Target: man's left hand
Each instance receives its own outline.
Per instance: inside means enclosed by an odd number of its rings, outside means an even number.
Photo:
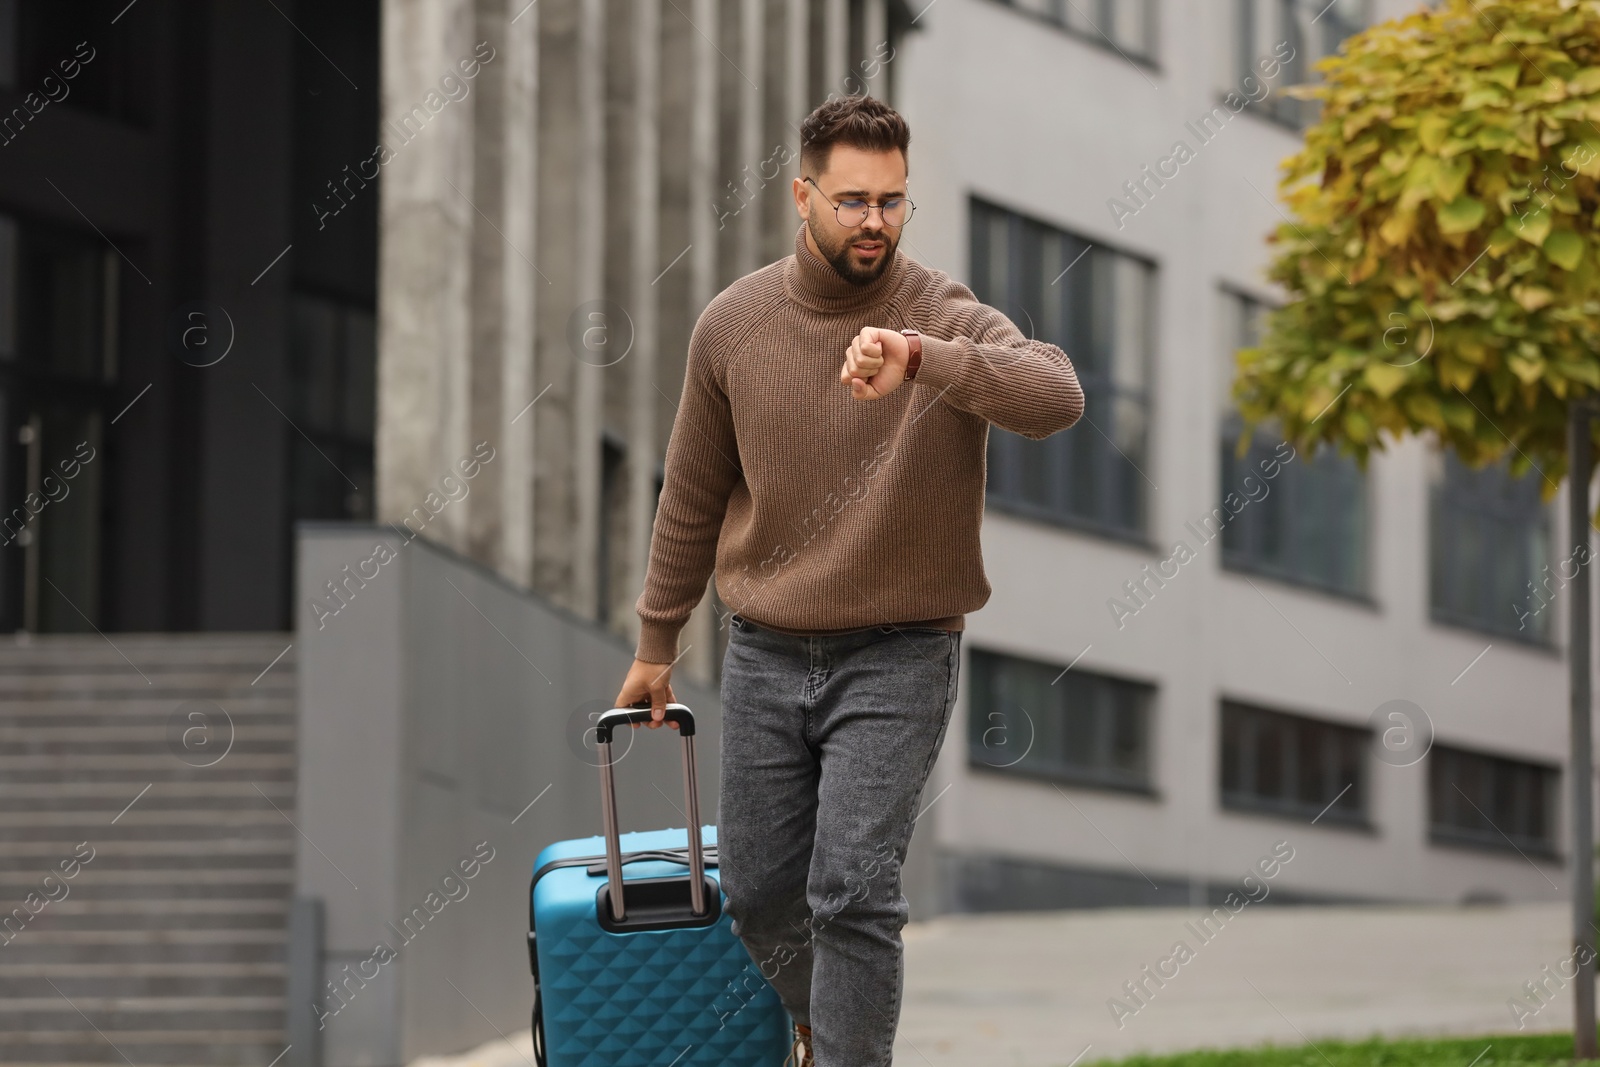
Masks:
[[[840,380],[849,384],[854,398],[860,400],[876,400],[888,395],[902,384],[910,352],[909,340],[896,329],[866,327],[851,341],[840,375]]]

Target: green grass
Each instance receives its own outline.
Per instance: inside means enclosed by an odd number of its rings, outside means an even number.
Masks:
[[[1506,1034],[1472,1038],[1387,1040],[1375,1038],[1360,1042],[1319,1041],[1313,1046],[1283,1046],[1265,1045],[1249,1048],[1198,1051],[1169,1055],[1141,1055],[1119,1060],[1096,1060],[1077,1067],[1197,1067],[1497,1067],[1505,1064],[1554,1066],[1572,1064],[1572,1035],[1564,1033]]]

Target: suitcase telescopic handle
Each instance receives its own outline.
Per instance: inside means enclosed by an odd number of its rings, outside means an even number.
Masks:
[[[652,721],[652,709],[648,707],[616,708],[602,715],[596,727],[597,743],[607,743],[611,742],[614,726]],[[695,731],[692,712],[684,705],[677,703],[667,703],[664,710],[664,721],[678,723],[680,736],[691,737]]]
[[[611,745],[614,727],[651,721],[651,707],[612,708],[600,716],[596,728],[597,745],[600,756],[601,798],[610,904],[613,920],[620,923],[625,917],[621,855]],[[676,721],[683,744],[683,768],[688,829],[691,906],[694,916],[706,914],[705,882],[694,746],[694,721],[691,709],[680,703],[667,703],[663,721]]]

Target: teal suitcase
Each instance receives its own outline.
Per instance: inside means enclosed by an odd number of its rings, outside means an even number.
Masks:
[[[540,1067],[778,1067],[791,1048],[791,1019],[732,929],[715,869],[716,827],[700,825],[694,758],[694,719],[688,707],[673,702],[666,710],[682,739],[688,828],[618,834],[611,749],[612,730],[650,719],[649,708],[617,708],[602,714],[594,730],[600,759],[603,836],[560,841],[545,848],[535,860],[530,890],[529,954],[534,980],[534,1049]]]

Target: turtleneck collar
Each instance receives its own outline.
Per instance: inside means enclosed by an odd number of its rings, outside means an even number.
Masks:
[[[795,253],[784,267],[784,287],[791,299],[805,307],[821,312],[843,312],[881,303],[897,290],[906,273],[906,256],[897,245],[890,264],[879,277],[867,285],[859,286],[848,281],[829,263],[812,252],[805,238],[807,226],[801,222],[795,236]]]

